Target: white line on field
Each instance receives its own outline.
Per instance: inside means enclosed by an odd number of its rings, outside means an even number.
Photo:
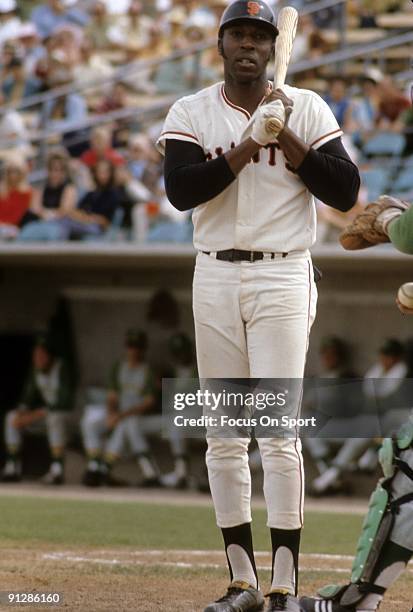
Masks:
[[[176,567],[190,569],[221,569],[226,566],[225,564],[207,563],[173,562],[157,562],[149,564],[145,561],[136,560],[130,561],[124,561],[117,559],[105,559],[68,555],[64,553],[49,553],[43,555],[43,559],[56,561],[57,560],[78,563],[86,563],[112,565],[134,565],[150,567],[155,566]],[[349,568],[337,568],[325,570],[326,568],[313,567],[310,569],[301,571],[327,572],[326,571],[337,573],[347,573]],[[256,569],[270,571],[272,569],[270,565],[259,565]]]

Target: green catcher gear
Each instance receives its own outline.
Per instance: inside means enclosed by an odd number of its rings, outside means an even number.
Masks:
[[[384,439],[379,455],[384,474],[384,478],[380,480],[370,499],[368,511],[363,523],[362,530],[358,543],[355,557],[352,568],[351,583],[343,586],[335,585],[329,585],[317,591],[321,597],[339,602],[343,606],[354,606],[364,597],[367,592],[380,592],[381,588],[372,584],[372,577],[380,555],[384,545],[390,538],[396,514],[400,506],[413,500],[413,484],[412,492],[397,499],[391,499],[391,485],[394,477],[400,470],[413,481],[413,472],[407,464],[400,459],[400,452],[413,446],[413,420],[409,420],[400,429],[394,439]]]

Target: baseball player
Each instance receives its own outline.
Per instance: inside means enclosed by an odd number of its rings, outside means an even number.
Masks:
[[[274,43],[278,33],[273,12],[264,1],[235,0],[223,13],[218,34],[218,48],[224,64],[224,81],[178,100],[170,110],[157,146],[165,155],[164,171],[167,194],[172,204],[181,211],[193,208],[194,244],[198,251],[193,286],[193,301],[199,378],[302,378],[309,334],[315,315],[317,293],[309,250],[315,239],[315,212],[313,195],[330,205],[346,211],[355,204],[359,187],[359,174],[340,141],[341,131],[327,104],[316,93],[287,86],[274,92],[266,74],[267,65],[274,53]],[[217,524],[222,530],[231,579],[230,587],[222,598],[207,606],[205,612],[245,612],[263,609],[264,601],[258,582],[251,535],[250,474],[248,463],[249,438],[216,438],[207,433],[208,448],[206,459]],[[273,570],[267,610],[298,611],[297,591],[297,563],[303,512],[303,469],[300,440],[296,439],[259,439],[265,481],[264,486],[273,550]],[[265,121],[273,117],[280,121],[280,131],[268,133]]]
[[[21,480],[21,463],[20,454],[23,434],[26,430],[36,432],[46,429],[51,455],[51,462],[49,471],[45,476],[43,480],[46,484],[61,485],[64,481],[63,461],[68,423],[74,400],[74,385],[68,369],[65,363],[57,357],[50,336],[42,333],[36,337],[32,357],[32,367],[26,382],[20,404],[18,408],[9,412],[6,417],[4,430],[7,457],[2,476],[2,482],[15,482]]]
[[[354,559],[350,583],[340,586],[331,585],[319,590],[320,597],[304,597],[299,600],[303,612],[372,612],[377,610],[387,591],[405,569],[413,554],[413,411],[409,419],[392,439],[385,439],[379,454],[384,474],[372,495]],[[369,247],[379,243],[391,241],[399,251],[413,254],[413,205],[389,196],[381,196],[378,201],[370,204],[344,231],[340,239],[344,247],[350,250]],[[413,314],[413,309],[407,308],[396,300],[400,311],[404,314]]]
[[[122,455],[127,447],[132,451],[143,474],[142,487],[159,486],[159,469],[150,453],[142,425],[142,418],[154,408],[156,401],[156,394],[154,376],[145,358],[147,346],[147,338],[145,333],[139,330],[129,330],[126,335],[126,354],[124,359],[114,365],[110,379],[107,401],[107,410],[100,414],[94,410],[85,412],[81,425],[84,443],[88,458],[87,470],[82,480],[87,487],[113,483],[110,473],[113,465]],[[106,444],[103,460],[101,456],[104,435],[109,432],[109,437]]]

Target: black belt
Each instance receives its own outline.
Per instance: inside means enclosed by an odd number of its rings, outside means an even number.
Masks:
[[[229,262],[244,261],[254,262],[259,260],[263,260],[265,255],[270,259],[274,259],[277,254],[282,256],[284,259],[288,254],[288,252],[278,253],[267,253],[254,251],[250,251],[234,249],[229,249],[225,250],[216,252],[216,259]],[[204,254],[210,255],[211,254],[210,250],[209,252],[203,251]]]

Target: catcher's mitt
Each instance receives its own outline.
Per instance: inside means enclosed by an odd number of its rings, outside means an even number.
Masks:
[[[387,223],[409,208],[412,204],[387,195],[381,195],[378,200],[367,205],[363,212],[361,213],[344,229],[339,238],[341,245],[347,250],[357,250],[367,248],[380,243],[391,242],[385,230]],[[384,215],[380,214],[386,211],[388,214]]]

